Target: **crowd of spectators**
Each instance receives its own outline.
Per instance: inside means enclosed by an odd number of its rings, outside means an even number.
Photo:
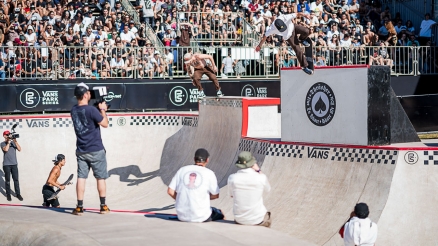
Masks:
[[[73,78],[78,76],[92,78],[123,77],[132,77],[135,70],[136,77],[172,76],[172,68],[180,55],[175,54],[175,48],[190,46],[192,42],[209,46],[237,46],[244,45],[242,36],[252,34],[260,36],[270,24],[272,16],[300,12],[309,12],[310,19],[297,19],[296,24],[308,26],[311,31],[310,37],[316,50],[314,59],[317,65],[337,65],[356,63],[366,57],[366,63],[393,65],[408,60],[413,56],[404,49],[395,48],[395,46],[409,46],[430,45],[431,27],[435,22],[426,14],[419,30],[415,30],[413,23],[409,20],[403,20],[399,13],[392,17],[389,8],[382,9],[378,1],[358,0],[291,1],[247,0],[138,0],[134,5],[141,20],[136,23],[118,0],[7,0],[0,2],[0,42],[3,46],[0,63],[0,78]],[[294,53],[279,35],[267,39],[266,46],[272,48],[271,57],[276,66],[297,66]],[[152,45],[151,37],[147,29],[150,25],[167,49],[158,49]],[[369,50],[366,46],[380,46]]]

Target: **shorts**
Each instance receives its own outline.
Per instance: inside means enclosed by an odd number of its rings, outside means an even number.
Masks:
[[[53,187],[48,185],[44,185],[42,189],[42,192],[44,201],[43,206],[48,207],[53,206],[51,207],[56,207],[60,206],[60,204],[58,198],[51,200],[46,200],[49,198],[55,193],[55,191]]]
[[[97,179],[108,179],[107,165],[106,156],[106,152],[104,149],[99,151],[94,152],[82,153],[76,153],[77,158],[78,172],[78,178],[87,179],[90,168],[92,169],[94,177]]]
[[[211,207],[212,212],[210,217],[206,220],[203,222],[206,222],[220,220],[224,219],[224,216],[221,210],[214,207]]]

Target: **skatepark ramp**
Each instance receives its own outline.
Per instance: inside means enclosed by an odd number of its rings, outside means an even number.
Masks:
[[[388,113],[392,116],[381,121],[386,126],[388,143],[384,145],[369,145],[368,135],[372,129],[386,129],[377,123],[375,128],[369,128],[370,102],[369,97],[359,98],[361,110],[349,111],[353,114],[350,120],[341,115],[350,100],[338,105],[334,116],[327,125],[334,128],[325,130],[341,132],[342,125],[351,136],[336,138],[315,125],[314,132],[304,128],[313,118],[306,115],[303,122],[297,108],[296,115],[290,118],[290,124],[282,124],[282,131],[292,131],[297,127],[301,129],[300,138],[295,141],[256,139],[247,136],[269,134],[270,129],[261,123],[272,118],[279,101],[275,99],[225,97],[220,99],[207,98],[199,103],[199,115],[189,114],[110,114],[110,128],[102,130],[102,138],[108,154],[108,168],[110,175],[107,181],[107,202],[113,210],[127,210],[146,213],[174,213],[174,201],[166,193],[167,185],[180,166],[193,164],[193,154],[197,148],[205,148],[212,154],[208,167],[215,172],[221,187],[220,198],[211,204],[223,210],[228,221],[233,221],[232,200],[227,196],[228,188],[226,183],[228,176],[236,171],[234,164],[240,151],[249,151],[253,153],[263,172],[268,176],[272,189],[264,197],[265,206],[272,212],[273,220],[272,229],[318,245],[344,245],[337,231],[348,218],[356,202],[365,202],[370,206],[370,218],[378,224],[379,230],[377,245],[435,245],[438,240],[433,231],[438,230],[438,224],[435,219],[438,213],[433,207],[438,201],[438,196],[434,195],[438,189],[438,148],[428,147],[419,142],[394,144],[394,123],[404,137],[395,139],[410,140],[410,126],[402,114],[396,117],[397,109],[389,89],[384,89],[389,92],[385,103],[372,110]],[[61,181],[76,171],[74,130],[68,115],[7,116],[0,118],[0,130],[9,129],[15,123],[19,123],[17,130],[23,150],[18,155],[22,193],[25,200],[20,203],[14,198],[13,204],[40,205],[42,201],[41,189],[51,168],[53,156],[63,152],[67,157],[67,164],[62,170]],[[296,84],[295,92],[290,88],[290,105],[294,104],[305,113],[306,96],[311,85],[306,88]],[[95,208],[99,206],[95,181],[90,178],[87,182],[84,205]],[[316,83],[323,82],[329,86],[339,102],[351,91],[331,84],[332,79],[321,80],[317,76],[322,70],[317,69],[315,73]],[[61,207],[73,207],[76,203],[74,187],[67,187],[60,195]],[[350,125],[361,120],[367,121],[362,128],[357,127],[357,133]],[[327,102],[322,93],[318,107],[322,111]],[[221,228],[231,234],[231,225],[222,224]],[[0,190],[4,195],[4,181],[0,178]],[[369,75],[370,71],[360,71],[360,78]],[[9,204],[4,196],[0,196],[0,203]],[[305,138],[320,137],[321,141],[311,141]],[[282,110],[288,110],[288,105],[282,100]],[[238,226],[233,227],[251,231],[250,227]],[[365,142],[355,142],[354,136]],[[349,74],[354,69],[346,68]],[[293,97],[301,98],[295,102]],[[368,85],[363,90],[369,91]]]

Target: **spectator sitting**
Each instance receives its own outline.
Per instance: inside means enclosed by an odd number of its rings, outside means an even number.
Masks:
[[[403,27],[402,22],[403,21],[399,20],[396,25],[397,26],[394,26],[395,29],[398,35],[402,30],[406,30],[406,26],[404,26]]]
[[[135,23],[132,19],[129,23],[129,31],[133,33],[134,35],[137,34],[138,30],[135,26]]]
[[[38,59],[37,66],[37,76],[43,77],[41,78],[44,79],[53,79],[53,77],[51,77],[55,74],[52,71],[52,61],[49,59],[48,58],[46,54],[42,54],[42,59]]]
[[[411,39],[407,42],[407,46],[420,46],[420,44],[418,40],[417,41],[415,35],[411,35],[410,38]]]
[[[110,65],[112,70],[112,76],[123,76],[125,75],[123,69],[125,66],[124,60],[122,58],[122,54],[118,53],[116,56],[116,58],[113,58]]]
[[[344,239],[345,246],[352,246],[356,245],[367,246],[371,246],[375,244],[377,238],[378,226],[368,218],[369,213],[369,209],[366,203],[358,203],[355,207],[353,212],[350,213],[350,218],[341,229],[339,232]]]
[[[37,38],[35,32],[34,34],[34,30],[32,26],[29,26],[27,29],[27,33],[24,35],[28,44],[31,45],[32,45],[36,42]]]
[[[136,39],[135,34],[130,31],[129,30],[129,26],[124,26],[124,29],[122,33],[120,33],[120,37],[123,44],[125,45],[126,43],[130,43],[132,39]]]
[[[60,19],[56,19],[55,24],[53,27],[54,31],[59,34],[63,35],[65,32],[66,25],[62,23]]]
[[[166,32],[163,37],[163,41],[166,47],[167,46],[171,46],[171,42],[176,38],[176,34],[170,26],[167,26],[166,31]]]

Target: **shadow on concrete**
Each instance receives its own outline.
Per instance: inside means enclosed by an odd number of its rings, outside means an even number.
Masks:
[[[178,218],[176,214],[168,214],[162,213],[159,213],[155,214],[149,214],[143,215],[147,218],[156,218],[166,220],[176,221],[181,222]],[[211,222],[215,222],[229,224],[234,224],[238,225],[233,221],[229,220],[218,220],[216,221],[209,221]],[[206,221],[205,223],[207,223]]]
[[[170,204],[172,205],[165,206],[161,208],[150,208],[142,210],[138,210],[141,212],[150,212],[161,211],[173,209],[175,208],[175,204]]]
[[[5,180],[5,175],[3,171],[3,170],[0,169],[0,193],[4,196],[6,197],[6,193]],[[11,189],[11,195],[15,197],[16,197],[16,196],[15,192]]]
[[[121,182],[128,182],[127,186],[131,186],[138,185],[142,183],[152,179],[158,176],[159,172],[159,170],[154,171],[145,173],[142,173],[140,169],[137,165],[131,165],[124,167],[120,167],[112,169],[108,172],[109,176],[114,175],[118,175]],[[130,179],[129,176],[132,175],[136,177],[138,179]]]

